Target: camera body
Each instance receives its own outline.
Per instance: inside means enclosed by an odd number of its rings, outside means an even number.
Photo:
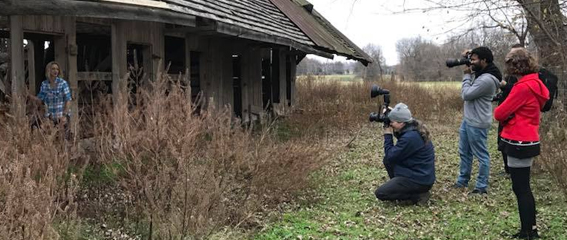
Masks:
[[[446,62],[446,66],[450,68],[457,66],[464,65],[470,66],[471,64],[471,58],[472,54],[469,52],[467,52],[465,56],[461,58],[457,59],[447,59]]]
[[[390,110],[389,108],[390,100],[389,90],[380,88],[378,85],[373,85],[371,89],[371,98],[374,98],[383,95],[383,98],[384,102],[382,105],[381,112],[380,110],[377,114],[376,112],[371,112],[369,116],[369,121],[372,122],[380,122],[384,123],[384,127],[388,127],[390,125],[390,121],[388,117],[387,117]]]

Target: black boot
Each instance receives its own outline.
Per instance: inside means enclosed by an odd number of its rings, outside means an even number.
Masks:
[[[427,206],[431,195],[429,191],[428,192],[422,193],[419,194],[418,198],[413,200],[412,202],[416,205],[421,206]]]
[[[512,235],[512,238],[519,239],[529,239],[527,240],[534,239],[539,239],[540,237],[537,230],[526,231],[522,230],[519,233]]]

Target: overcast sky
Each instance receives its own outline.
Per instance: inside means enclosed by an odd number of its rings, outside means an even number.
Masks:
[[[435,13],[425,13],[421,12],[407,13],[400,13],[405,9],[409,9],[419,7],[423,7],[425,1],[419,0],[308,0],[313,4],[315,9],[327,19],[344,34],[361,48],[370,43],[380,45],[385,56],[387,65],[393,65],[398,63],[397,55],[395,46],[397,41],[401,39],[420,36],[425,39],[431,40],[440,43],[445,39],[442,33],[453,27],[451,23],[453,12]]]

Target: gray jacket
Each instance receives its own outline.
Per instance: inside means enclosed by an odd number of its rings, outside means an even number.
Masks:
[[[500,84],[498,79],[493,74],[485,73],[472,80],[472,74],[464,74],[461,93],[461,96],[464,101],[464,119],[469,126],[480,128],[490,128],[492,121],[492,99],[496,94]]]

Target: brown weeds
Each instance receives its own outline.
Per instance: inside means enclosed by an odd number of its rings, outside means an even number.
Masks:
[[[567,150],[565,147],[567,144],[567,114],[561,101],[554,103],[554,109],[549,112],[543,114],[542,120],[540,124],[540,136],[542,147],[541,155],[536,162],[542,166],[552,175],[567,196]]]
[[[76,207],[74,196],[78,184],[76,175],[68,171],[72,149],[76,149],[72,142],[64,141],[61,134],[62,130],[50,124],[44,123],[43,128],[32,130],[26,121],[4,121],[0,127],[2,131],[0,138],[0,239],[58,239],[59,235],[53,224],[57,218],[64,217],[72,220]]]
[[[120,167],[116,169],[119,182],[128,195],[132,196],[135,210],[129,217],[140,219],[148,224],[146,235],[151,237],[166,238],[202,237],[221,226],[242,224],[267,204],[285,201],[290,194],[306,185],[309,174],[321,165],[324,155],[319,144],[292,141],[285,143],[275,141],[269,129],[254,132],[241,126],[238,120],[233,119],[230,109],[201,109],[200,114],[196,114],[194,107],[187,99],[180,85],[163,75],[143,89],[138,90],[136,106],[127,107],[126,100],[97,118],[98,150],[101,163]]]

